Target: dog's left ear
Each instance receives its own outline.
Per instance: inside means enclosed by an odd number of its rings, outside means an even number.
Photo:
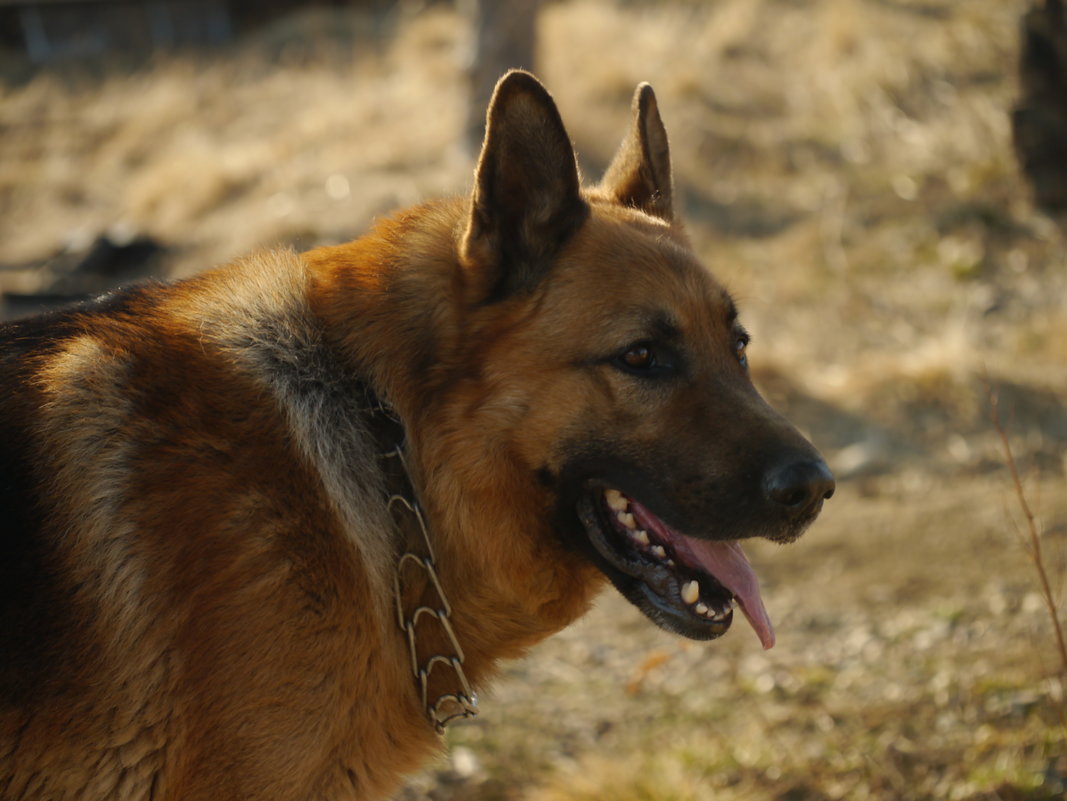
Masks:
[[[669,222],[673,220],[673,188],[668,138],[660,116],[654,92],[649,84],[643,83],[636,88],[632,103],[632,123],[631,128],[609,166],[599,187],[600,191],[620,204],[637,208]]]
[[[460,249],[461,261],[469,273],[476,271],[475,280],[482,299],[492,301],[532,288],[551,265],[560,248],[585,220],[589,210],[579,191],[579,178],[574,151],[557,109],[550,95],[531,73],[512,70],[498,82],[488,109],[486,132],[470,204],[470,216]]]

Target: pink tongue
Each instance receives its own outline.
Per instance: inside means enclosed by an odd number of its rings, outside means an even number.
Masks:
[[[771,649],[776,642],[772,624],[761,597],[757,578],[739,543],[732,541],[705,541],[686,537],[685,542],[702,566],[722,584],[734,594],[744,614],[757,634],[764,649]]]
[[[653,530],[657,536],[671,544],[679,558],[697,563],[735,596],[745,616],[758,636],[765,650],[774,647],[775,639],[771,621],[762,600],[757,578],[739,543],[735,541],[710,541],[691,538],[673,530],[637,501],[627,498],[639,523],[647,529]]]

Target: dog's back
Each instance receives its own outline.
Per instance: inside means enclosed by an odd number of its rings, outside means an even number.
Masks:
[[[376,793],[378,766],[404,759],[405,743],[362,741],[368,765],[347,763],[339,747],[380,713],[370,692],[404,700],[410,694],[398,638],[381,636],[394,625],[380,566],[390,560],[376,458],[360,428],[356,377],[335,362],[306,306],[304,265],[296,255],[278,252],[177,285],[131,289],[77,308],[0,328],[3,351],[0,403],[2,546],[0,561],[0,795],[3,799],[304,797],[310,789],[289,783],[311,776],[337,785],[314,790],[335,797]],[[419,726],[403,736],[407,748],[424,747],[433,734]]]

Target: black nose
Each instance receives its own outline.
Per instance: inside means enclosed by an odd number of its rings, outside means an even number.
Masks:
[[[767,499],[781,507],[793,517],[798,518],[817,513],[823,500],[828,499],[833,495],[836,485],[828,466],[820,459],[805,458],[786,462],[777,466],[768,473],[765,483],[765,491]]]

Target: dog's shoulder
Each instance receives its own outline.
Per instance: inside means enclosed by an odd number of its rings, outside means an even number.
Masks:
[[[141,536],[198,536],[170,507],[183,497],[200,509],[210,497],[224,498],[235,508],[202,510],[202,527],[239,534],[235,520],[246,513],[262,523],[270,506],[302,489],[298,502],[330,515],[325,529],[341,531],[362,557],[371,584],[384,584],[391,548],[375,447],[363,424],[364,391],[357,371],[336,353],[308,302],[306,269],[300,256],[287,250],[261,253],[184,281],[139,285],[53,313],[0,325],[0,530],[0,654],[0,692],[27,698],[26,681],[60,657],[55,648],[77,647],[72,632],[84,623],[72,610],[73,596],[106,579],[75,576],[65,565],[77,549],[79,566],[90,565],[93,554],[136,572]],[[294,519],[301,513],[290,505],[285,514]],[[121,592],[121,588],[100,586],[100,592]],[[241,486],[247,498],[225,488]]]

